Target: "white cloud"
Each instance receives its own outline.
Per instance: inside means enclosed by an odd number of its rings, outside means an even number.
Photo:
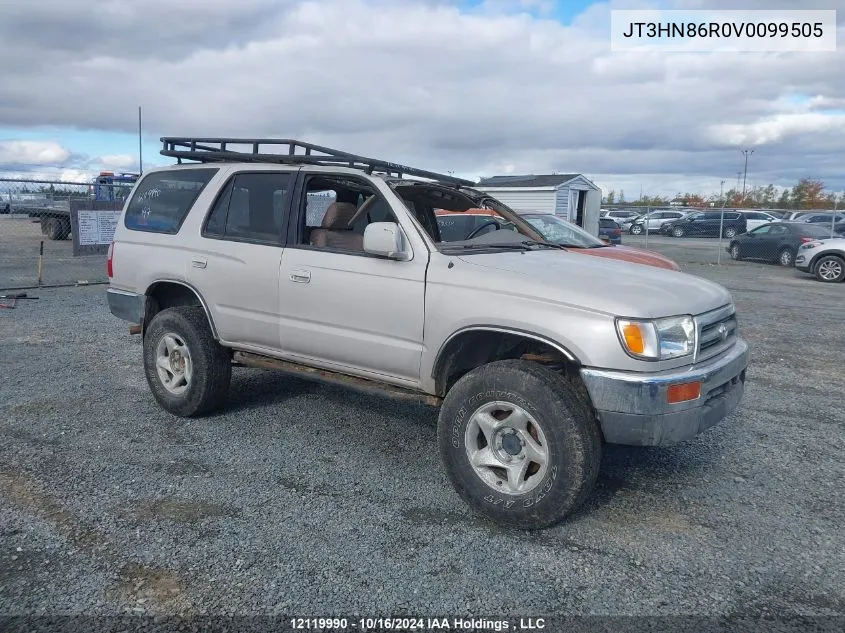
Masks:
[[[125,169],[138,166],[137,157],[126,154],[115,154],[111,155],[104,155],[97,158],[96,160],[103,168],[120,169]]]
[[[65,162],[71,155],[71,151],[55,142],[45,141],[19,140],[0,140],[0,164],[23,165],[41,165]]]

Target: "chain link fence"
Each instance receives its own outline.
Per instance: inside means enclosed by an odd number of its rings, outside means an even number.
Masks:
[[[96,180],[88,183],[0,178],[0,290],[98,283],[106,282],[106,254],[113,230],[113,221],[131,187],[131,183],[109,183]]]

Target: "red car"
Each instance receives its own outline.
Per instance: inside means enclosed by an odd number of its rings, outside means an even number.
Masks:
[[[540,213],[520,213],[520,217],[530,224],[547,241],[564,246],[570,251],[592,256],[603,257],[678,271],[680,269],[676,262],[656,252],[625,246],[608,244],[578,226],[552,214]],[[446,242],[465,239],[474,233],[497,228],[516,229],[512,224],[490,209],[470,209],[464,212],[439,210],[435,211],[442,236]]]

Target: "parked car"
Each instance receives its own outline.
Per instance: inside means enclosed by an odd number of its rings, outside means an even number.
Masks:
[[[140,359],[154,400],[169,414],[186,417],[211,413],[226,404],[234,365],[271,369],[438,407],[437,450],[456,492],[475,510],[506,526],[535,529],[561,521],[585,500],[598,477],[603,443],[662,445],[690,439],[734,412],[743,396],[748,358],[732,297],[723,286],[693,275],[582,255],[546,241],[532,225],[489,194],[474,189],[471,181],[294,140],[163,138],[162,154],[183,164],[145,170],[123,208],[106,261],[108,309],[142,336]],[[517,227],[450,241],[441,236],[434,209],[457,211],[490,208]],[[320,466],[291,456],[303,475]],[[332,201],[309,214],[310,195]],[[354,460],[355,441],[337,448]],[[305,452],[314,442],[305,429],[300,438]],[[363,414],[354,424],[366,434],[368,418]]]
[[[845,222],[840,222],[836,224],[835,224],[833,228],[833,231],[835,235],[845,236]]]
[[[784,266],[792,266],[795,261],[796,255],[801,244],[813,241],[830,236],[830,231],[816,225],[798,222],[778,222],[763,225],[733,239],[726,248],[732,259],[737,260],[750,259],[777,262]]]
[[[809,223],[827,224],[829,227],[833,224],[845,221],[845,214],[839,213],[834,214],[832,213],[811,213],[800,216],[798,222]]]
[[[807,214],[812,213],[812,211],[802,210],[798,210],[796,211],[792,211],[786,214],[786,216],[782,219],[785,221],[794,221],[802,216]]]
[[[636,235],[643,234],[647,229],[648,232],[659,231],[663,224],[672,221],[681,219],[686,214],[680,211],[654,211],[647,215],[640,216],[633,220],[628,230],[631,234]]]
[[[611,209],[604,214],[600,214],[601,217],[610,219],[618,222],[633,218],[641,214],[642,211],[635,209]]]
[[[678,238],[686,236],[719,236],[721,227],[724,238],[731,238],[746,231],[747,223],[743,214],[735,211],[725,211],[722,219],[722,211],[712,212],[698,212],[688,214],[677,220],[668,221],[661,226],[661,232]]]
[[[771,213],[759,211],[749,211],[739,210],[745,216],[747,228],[748,231],[768,223],[782,221],[782,217],[776,216]]]
[[[800,247],[794,264],[798,270],[812,274],[820,281],[830,283],[838,283],[845,280],[845,238],[836,237],[805,243]]]
[[[582,253],[587,255],[608,258],[673,270],[680,270],[678,264],[672,260],[654,251],[625,246],[608,244],[592,235],[582,228],[555,215],[546,213],[528,213],[520,212],[520,216],[530,224],[548,241],[565,247],[573,252]]]
[[[622,244],[622,227],[616,222],[609,218],[599,218],[599,238],[606,238],[611,244]]]

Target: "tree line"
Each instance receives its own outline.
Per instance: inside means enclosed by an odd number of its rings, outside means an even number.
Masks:
[[[791,188],[785,188],[779,191],[772,183],[765,187],[755,187],[747,188],[744,197],[741,190],[734,189],[726,190],[722,196],[715,194],[707,197],[696,193],[687,193],[674,197],[645,195],[635,200],[626,200],[623,189],[618,192],[611,190],[603,200],[603,204],[627,204],[631,206],[669,206],[673,201],[687,207],[710,207],[711,203],[716,207],[784,209],[822,209],[845,208],[845,192],[837,196],[835,192],[827,191],[823,181],[809,178],[803,178]]]

